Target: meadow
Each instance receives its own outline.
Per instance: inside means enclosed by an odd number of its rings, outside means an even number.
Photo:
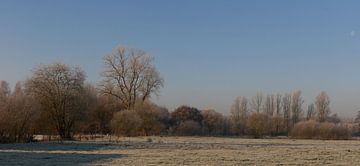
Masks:
[[[0,145],[0,165],[104,165],[357,165],[360,161],[360,140],[321,140],[265,139],[228,138],[222,137],[163,137],[155,136],[153,137],[121,137],[114,139],[113,137],[111,142],[106,138],[90,141],[41,142],[23,144],[19,143],[15,144],[4,144]]]

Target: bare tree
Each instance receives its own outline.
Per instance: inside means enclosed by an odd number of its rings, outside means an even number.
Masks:
[[[307,115],[307,120],[309,120],[314,119],[316,115],[315,108],[314,104],[312,102],[309,106],[308,104]]]
[[[264,110],[267,116],[268,115],[270,117],[272,117],[274,115],[275,111],[276,108],[274,107],[276,106],[275,101],[275,96],[273,95],[267,95],[266,98],[264,108]]]
[[[109,55],[104,58],[105,68],[103,75],[104,79],[102,85],[102,92],[105,94],[110,95],[120,100],[124,105],[125,109],[133,109],[135,105],[138,100],[143,102],[150,97],[152,93],[157,93],[159,89],[163,86],[163,80],[153,64],[153,58],[141,50],[133,49],[122,47],[118,47]]]
[[[323,91],[316,97],[315,106],[316,104],[316,108],[318,115],[318,121],[321,122],[325,122],[331,111],[329,105],[330,105],[330,101],[329,97],[325,91]]]
[[[275,101],[276,103],[276,115],[279,116],[281,115],[282,104],[281,106],[282,102],[282,95],[281,94],[277,94],[276,97]]]
[[[253,97],[251,101],[251,106],[253,110],[254,111],[258,113],[260,113],[262,108],[263,102],[263,98],[264,98],[262,93],[260,92],[259,91],[256,95],[256,96]]]
[[[5,103],[1,104],[0,109],[0,142],[22,142],[31,140],[32,133],[31,129],[33,124],[34,117],[37,116],[35,110],[37,105],[31,97],[25,94],[22,84],[18,82],[15,87],[15,89],[12,93],[8,95]],[[3,89],[7,89],[7,93],[11,91],[7,88]]]
[[[5,103],[6,103],[6,99],[9,97],[10,93],[10,89],[9,84],[5,81],[0,80],[0,104]]]
[[[247,98],[242,96],[243,97],[237,97],[234,102],[234,103],[231,108],[231,114],[230,118],[232,131],[236,134],[244,134],[247,119],[248,109],[248,103]]]
[[[301,96],[301,91],[296,91],[292,93],[291,111],[292,117],[292,125],[294,125],[301,120],[302,114],[303,112],[302,107],[302,103],[303,105],[304,101]]]
[[[280,133],[281,125],[283,121],[282,113],[281,109],[282,111],[282,96],[281,94],[277,94],[275,97],[275,117],[273,118],[274,126],[275,130],[274,128],[276,134]]]
[[[84,72],[78,68],[72,68],[64,64],[60,63],[55,63],[48,65],[42,65],[35,69],[31,78],[27,82],[27,87],[29,91],[33,95],[34,95],[39,102],[42,110],[52,121],[53,125],[62,139],[72,139],[72,130],[81,110],[83,109],[82,98],[85,76]]]
[[[291,111],[290,113],[291,109],[291,94],[285,94],[283,97],[282,105],[283,107],[283,115],[284,123],[284,127],[288,132],[290,129],[290,124],[289,126]]]

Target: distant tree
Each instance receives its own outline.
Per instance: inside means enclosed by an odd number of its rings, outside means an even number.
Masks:
[[[279,116],[281,115],[282,105],[282,95],[281,94],[277,94],[276,97],[275,101],[276,107],[275,106],[276,110],[276,115]]]
[[[6,101],[10,94],[10,89],[9,84],[5,81],[0,80],[0,104],[2,104],[6,103]]]
[[[174,123],[177,124],[180,122],[183,122],[189,120],[193,120],[193,121],[201,123],[203,119],[203,116],[202,116],[200,111],[196,108],[187,106],[179,106],[175,111],[171,113],[171,118]]]
[[[291,109],[292,121],[292,125],[294,125],[301,120],[303,111],[302,109],[302,105],[304,102],[304,101],[301,96],[301,91],[296,91],[292,93],[291,101]]]
[[[305,119],[309,120],[314,119],[316,115],[315,108],[314,104],[312,102],[309,106],[308,104],[307,114],[307,118]]]
[[[331,123],[337,124],[341,122],[341,120],[335,112],[333,115],[332,113],[332,115],[328,117],[327,121]]]
[[[102,83],[102,93],[112,96],[116,98],[124,105],[126,109],[133,110],[137,101],[143,102],[151,96],[151,94],[156,94],[163,85],[163,80],[153,64],[153,58],[141,50],[134,49],[122,47],[118,47],[109,55],[104,58],[105,70],[102,75],[103,75],[104,79]]]
[[[201,111],[201,113],[203,117],[202,125],[204,130],[204,133],[210,135],[222,135],[224,134],[225,120],[225,119],[222,114],[217,112],[214,110],[208,109],[210,110],[205,110]]]
[[[356,123],[360,123],[360,111],[359,110],[356,117],[355,120]]]
[[[191,107],[187,106],[180,106],[182,107],[178,107],[175,111],[171,113],[171,122],[173,126],[174,127],[175,127],[175,133],[179,133],[176,130],[180,130],[179,126],[180,127],[184,127],[184,123],[187,124],[186,126],[189,124],[198,123],[198,124],[200,127],[203,119],[203,117],[200,111],[196,108]],[[188,122],[191,121],[193,122]]]
[[[275,97],[275,110],[276,110],[275,112],[276,114],[274,118],[273,117],[274,126],[275,130],[274,128],[276,134],[279,134],[281,130],[281,124],[283,123],[282,110],[282,96],[281,94],[277,94]]]
[[[0,143],[2,142],[6,143],[13,142],[25,142],[30,141],[33,133],[34,127],[33,129],[34,119],[36,117],[37,111],[36,113],[37,107],[36,102],[33,101],[35,100],[25,93],[21,83],[19,81],[15,87],[14,91],[7,96],[6,104],[4,102],[0,108]]]
[[[98,90],[94,85],[90,84],[84,84],[84,91],[82,99],[84,104],[83,111],[80,112],[82,118],[78,119],[78,120],[75,126],[74,131],[78,133],[83,133],[92,135],[101,133],[102,134],[107,134],[111,133],[110,122],[112,118],[115,111],[120,110],[121,106],[117,104],[117,103],[113,97],[101,95]]]
[[[234,134],[244,134],[245,132],[246,125],[247,121],[248,107],[248,102],[246,98],[247,97],[237,97],[234,102],[234,103],[231,108],[231,113],[230,117],[231,125],[231,129]]]
[[[283,107],[283,113],[284,127],[288,133],[290,129],[290,123],[291,107],[291,94],[285,94],[283,97],[282,105]]]
[[[358,124],[358,129],[357,129],[359,133],[360,131],[360,111],[358,111],[357,116],[355,118],[354,122]]]
[[[267,95],[266,98],[264,108],[265,113],[270,117],[272,117],[274,114],[276,109],[276,105],[275,96],[273,95]]]
[[[55,127],[58,133],[62,139],[72,139],[72,131],[76,122],[81,116],[81,111],[84,109],[83,104],[83,95],[85,75],[83,71],[79,68],[73,68],[61,63],[55,63],[48,65],[42,65],[37,68],[33,73],[32,77],[27,81],[27,87],[29,91],[37,100],[40,104],[42,112],[48,116],[51,120],[52,125]]]
[[[329,105],[330,105],[330,101],[329,97],[325,91],[322,91],[316,98],[316,99],[315,103],[318,117],[318,121],[321,122],[325,122],[331,111]]]
[[[260,92],[258,92],[251,100],[251,104],[250,102],[253,111],[259,113],[261,112],[263,103],[263,98],[264,98],[262,93]]]

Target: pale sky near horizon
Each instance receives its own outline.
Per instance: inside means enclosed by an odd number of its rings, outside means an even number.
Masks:
[[[236,96],[254,96],[258,90],[264,93],[283,93],[295,90],[302,90],[306,104],[313,101],[316,95],[323,90],[327,91],[331,98],[332,110],[342,116],[353,116],[360,108],[360,20],[360,1],[312,0],[293,1],[283,0],[266,1],[255,0],[241,1],[234,0],[222,1],[199,0],[169,1],[162,0],[150,1],[91,1],[85,0],[73,1],[67,0],[59,1],[1,0],[0,5],[0,80],[6,80],[12,84],[19,80],[24,80],[31,74],[30,70],[39,64],[59,61],[73,65],[78,65],[86,71],[89,81],[93,83],[99,82],[102,69],[102,57],[111,52],[118,44],[142,49],[155,57],[155,64],[165,80],[165,87],[161,89],[160,96],[153,99],[156,103],[172,109],[183,104],[201,108],[211,108],[228,115],[232,103]]]

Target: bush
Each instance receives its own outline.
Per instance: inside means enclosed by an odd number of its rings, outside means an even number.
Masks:
[[[136,113],[138,112],[131,110],[126,110],[119,112],[115,113],[113,118],[111,122],[112,129],[114,134],[118,136],[134,136],[138,135],[138,131],[141,125],[142,125],[142,121],[141,117]]]
[[[187,106],[182,106],[178,108],[173,112],[171,114],[171,120],[173,124],[174,125],[178,125],[182,122],[184,122],[190,120],[200,123],[202,122],[203,118],[203,117],[200,111],[196,108],[191,107]]]
[[[223,115],[213,110],[202,110],[201,113],[203,117],[202,125],[203,127],[203,133],[207,135],[224,135],[225,133],[225,119]]]
[[[334,140],[343,139],[349,139],[351,135],[351,133],[349,129],[343,126],[334,124],[334,123],[325,122],[321,123],[311,120],[303,122],[301,122],[297,123],[294,127],[291,132],[291,136],[294,138],[307,139],[336,139]]]
[[[248,127],[250,134],[256,138],[260,138],[269,133],[269,120],[268,116],[262,113],[253,113],[252,115],[251,113],[248,123]]]
[[[201,125],[199,123],[192,120],[188,120],[188,121],[181,122],[179,126],[177,127],[175,132],[177,135],[190,136],[196,135],[200,135],[202,130]]]
[[[166,132],[166,130],[168,127],[169,120],[169,116],[170,116],[168,111],[166,108],[160,107],[154,104],[146,102],[138,106],[137,105],[136,111],[142,120],[142,123],[140,127],[140,131],[142,135],[147,135],[145,136],[152,135],[159,135]]]

